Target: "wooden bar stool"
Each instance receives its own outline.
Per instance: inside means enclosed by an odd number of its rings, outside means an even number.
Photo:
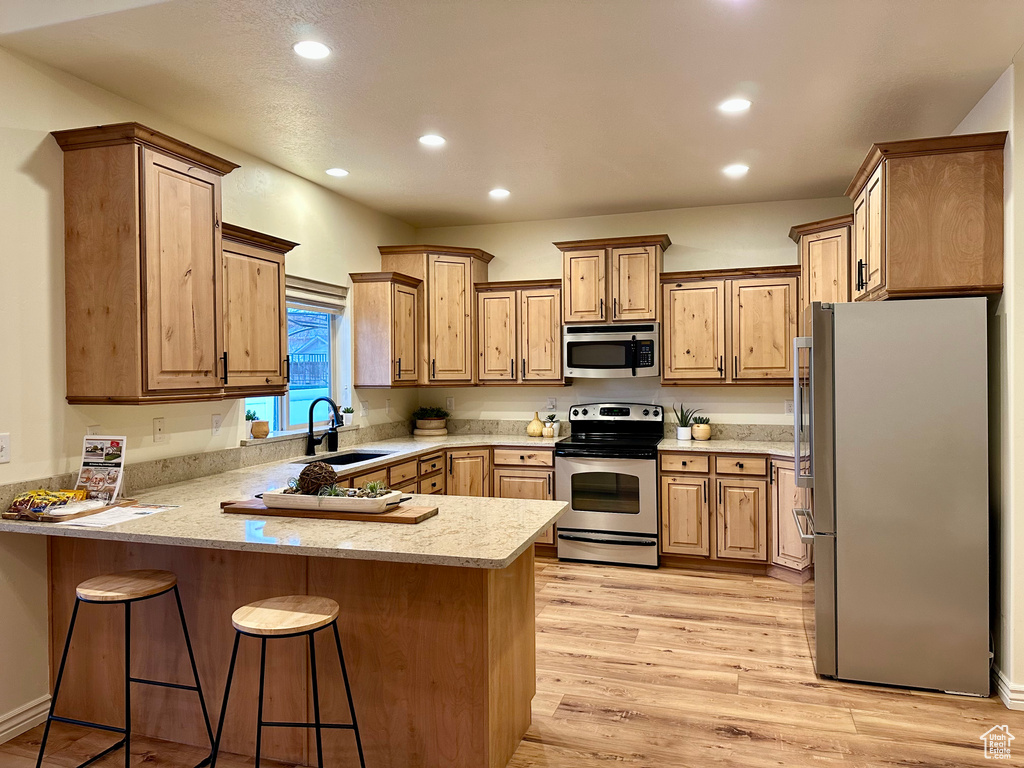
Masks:
[[[259,768],[263,727],[315,728],[316,734],[318,768],[323,768],[322,728],[349,729],[354,732],[360,765],[365,768],[365,764],[352,696],[337,623],[340,610],[337,602],[329,598],[301,595],[292,595],[260,600],[238,608],[232,615],[232,623],[236,632],[213,751],[211,768],[215,768],[217,760],[240,639],[243,635],[260,638],[261,644],[260,676],[255,755],[255,767]],[[313,690],[314,723],[263,721],[264,692],[267,640],[271,638],[290,638],[304,635],[308,637],[310,670]],[[329,626],[333,631],[352,720],[350,724],[321,723],[320,707],[314,635]]]
[[[126,768],[130,765],[131,707],[131,684],[136,683],[197,692],[211,746],[211,754],[195,767],[206,766],[212,759],[213,734],[201,686],[175,574],[161,570],[136,570],[98,576],[80,583],[76,590],[76,598],[35,768],[41,767],[51,724],[54,721],[124,734],[122,739],[99,754],[80,764],[77,768],[84,768],[119,748],[124,747]],[[125,723],[123,728],[58,716],[54,713],[79,610],[81,603],[120,604],[124,605],[124,633],[125,655],[124,688]],[[173,590],[194,680],[194,686],[131,677],[131,603],[158,597]]]

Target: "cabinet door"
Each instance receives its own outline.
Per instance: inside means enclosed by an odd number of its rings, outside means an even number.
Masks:
[[[881,162],[865,186],[867,216],[866,269],[866,290],[871,291],[884,285],[885,281],[885,209],[885,162]]]
[[[700,281],[692,283],[673,283],[663,285],[664,322],[663,327],[663,380],[712,379],[725,379],[725,322],[726,290],[724,281]]]
[[[220,176],[148,149],[143,149],[143,203],[145,236],[143,258],[145,291],[144,330],[146,371],[145,380],[148,390],[219,388],[222,384],[220,366],[222,323],[221,319],[222,263],[220,219]]]
[[[706,556],[710,554],[709,529],[708,478],[669,476],[661,476],[661,551],[667,554]]]
[[[763,480],[731,479],[717,479],[717,557],[762,561],[767,561],[767,505],[766,501],[767,483]]]
[[[478,294],[478,335],[479,357],[478,376],[480,381],[517,381],[519,377],[519,362],[517,358],[517,291],[485,291]]]
[[[776,463],[774,467],[774,488],[772,510],[772,563],[800,570],[811,564],[811,547],[800,539],[800,533],[791,510],[805,507],[807,496],[807,490],[796,486],[793,465]]]
[[[489,489],[489,452],[484,450],[447,451],[447,470],[446,495],[485,497],[490,496]]]
[[[494,480],[494,498],[503,498],[541,500],[553,500],[554,472],[550,470],[502,469],[497,468],[493,470]],[[536,543],[554,544],[554,526],[550,526]]]
[[[228,241],[223,246],[223,265],[225,305],[225,350],[227,354],[227,383],[229,387],[281,386],[285,383],[283,366],[287,352],[284,259],[281,254],[259,249],[249,245]]]
[[[418,363],[419,337],[418,329],[419,293],[418,289],[392,282],[392,371],[393,383],[414,383],[418,381],[419,371]]]
[[[792,379],[793,367],[793,339],[796,334],[797,300],[797,279],[793,277],[740,279],[732,280],[731,310],[733,367],[732,380]]]
[[[657,249],[653,246],[645,247],[615,248],[611,250],[611,266],[612,280],[611,284],[612,320],[616,322],[627,322],[657,319],[657,300],[658,266]]]
[[[428,373],[430,381],[471,381],[473,377],[471,352],[473,335],[471,293],[472,289],[471,258],[465,257],[430,254],[428,260],[429,312],[428,347],[431,369]]]
[[[605,303],[606,292],[605,279],[606,252],[602,249],[593,251],[577,251],[563,253],[563,322],[591,322],[604,321],[606,316]]]
[[[801,240],[801,276],[802,308],[806,312],[814,301],[834,303],[850,301],[849,268],[849,227],[842,227],[836,229],[805,236]]]
[[[520,370],[523,381],[559,381],[563,379],[560,312],[561,290],[547,288],[543,289],[524,289],[520,291],[521,296],[520,305],[521,331],[520,339],[521,357]]]
[[[868,223],[867,195],[866,189],[854,200],[854,219],[851,234],[851,254],[850,258],[851,272],[851,295],[856,301],[867,293],[866,278],[868,266],[868,249],[867,245]]]

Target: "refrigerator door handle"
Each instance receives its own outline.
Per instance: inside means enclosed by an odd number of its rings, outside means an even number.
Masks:
[[[810,509],[804,508],[793,508],[792,512],[799,534],[801,541],[805,543],[813,543],[815,539],[815,534],[813,524],[813,517]],[[806,531],[801,521],[801,518],[807,519],[808,523]]]
[[[809,429],[808,438],[807,473],[802,472],[803,465],[801,447],[804,415],[801,382],[800,357],[800,349],[812,349],[812,337],[794,337],[793,342],[793,374],[794,416],[794,458],[795,480],[798,487],[813,487],[813,428]],[[808,376],[812,376],[812,366],[808,359]],[[813,420],[813,412],[808,414]],[[812,404],[808,402],[808,410]]]

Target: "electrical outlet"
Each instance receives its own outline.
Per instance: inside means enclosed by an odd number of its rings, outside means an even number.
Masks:
[[[391,400],[386,398],[385,403],[385,415],[389,415],[391,411]]]
[[[10,433],[2,433],[0,436],[0,463],[9,463],[11,460],[10,437]]]
[[[165,430],[165,419],[162,417],[153,419],[153,439],[155,443],[161,443],[166,442],[167,438]]]
[[[451,397],[446,397],[446,409],[450,412],[454,411],[455,405],[455,399],[452,395]]]
[[[369,417],[369,403],[366,401],[360,401],[361,416],[365,417]]]
[[[794,414],[794,400],[785,400],[785,414]]]
[[[91,425],[87,427],[86,432],[87,435],[98,435],[102,434],[101,429],[101,425]]]
[[[212,435],[217,436],[221,434],[222,420],[223,418],[221,414],[213,414],[212,417]]]
[[[546,410],[553,411],[557,409],[557,397],[547,397],[547,403]]]

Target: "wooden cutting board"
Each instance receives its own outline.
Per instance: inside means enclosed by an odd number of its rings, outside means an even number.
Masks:
[[[252,499],[245,501],[227,501],[221,503],[222,512],[229,513],[297,518],[311,518],[331,520],[358,521],[393,523],[416,524],[436,515],[438,511],[438,506],[419,506],[407,504],[398,504],[381,513],[372,513],[352,511],[311,510],[267,508],[261,499]]]

